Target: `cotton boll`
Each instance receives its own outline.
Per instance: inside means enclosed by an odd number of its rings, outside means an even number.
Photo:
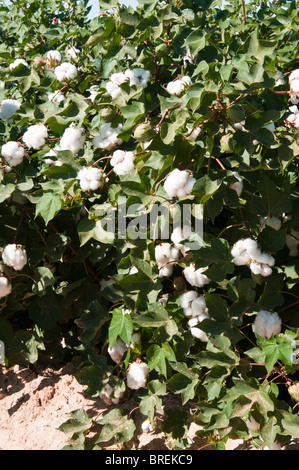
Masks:
[[[191,78],[188,76],[183,76],[181,79],[185,84],[187,87],[191,85],[192,83]]]
[[[113,128],[110,123],[105,123],[107,124],[102,125],[99,131],[99,135],[94,138],[93,141],[94,146],[98,148],[109,150],[111,150],[118,146],[122,143],[122,139],[118,139],[118,134],[120,134],[122,126],[120,123],[117,127]]]
[[[269,339],[274,336],[280,333],[281,329],[281,320],[277,312],[270,313],[269,311],[261,310],[257,315],[253,324],[252,327],[253,332],[264,338]]]
[[[12,117],[19,108],[20,108],[21,104],[19,101],[12,99],[6,99],[2,101],[0,105],[0,119],[2,120],[6,120]]]
[[[27,67],[29,67],[28,63],[23,59],[16,59],[14,62],[9,65],[9,69],[12,70],[19,65],[22,64]]]
[[[76,59],[80,52],[81,51],[73,46],[70,47],[70,48],[66,50],[66,53],[74,60]]]
[[[176,96],[180,96],[184,90],[185,88],[185,83],[180,80],[175,80],[177,81],[172,81],[168,83],[166,88],[169,94]]]
[[[164,185],[164,189],[170,197],[183,197],[191,193],[193,187],[196,180],[191,177],[190,173],[184,170],[181,171],[177,169],[175,169],[168,175],[165,181]]]
[[[266,225],[272,228],[277,231],[278,230],[281,228],[281,220],[278,218],[274,216],[270,216],[272,217],[264,217],[260,219],[261,229],[262,230]]]
[[[143,421],[142,426],[141,424],[142,431],[146,433],[154,431],[154,428],[150,420],[151,419],[145,419],[147,420]]]
[[[121,398],[123,398],[124,393],[122,392],[119,393],[119,397],[118,398],[114,398],[114,389],[108,384],[106,384],[103,391],[100,396],[101,396],[102,399],[109,404],[113,403],[114,404],[119,404]]]
[[[239,172],[233,171],[232,173],[234,177],[238,180],[237,182],[233,183],[230,184],[229,187],[230,188],[236,191],[238,195],[238,197],[240,197],[242,193],[243,189],[243,181],[241,177],[238,173]]]
[[[61,53],[59,51],[55,50],[49,50],[46,57],[49,63],[58,64],[61,62],[62,58]]]
[[[27,262],[27,254],[25,248],[21,245],[13,244],[9,244],[4,247],[4,248],[2,252],[2,260],[4,264],[18,271],[23,269]]]
[[[76,78],[78,73],[76,66],[70,63],[64,62],[55,68],[54,72],[58,80],[62,82],[72,80]]]
[[[200,329],[197,327],[192,327],[190,329],[192,336],[199,340],[203,342],[208,342],[209,340],[205,332]]]
[[[278,71],[275,78],[275,87],[277,87],[281,85],[284,85],[285,84],[284,75],[281,71]]]
[[[69,150],[73,152],[74,154],[78,153],[80,149],[84,148],[85,139],[85,135],[83,133],[83,129],[81,128],[77,129],[73,127],[69,127],[65,129],[65,130],[60,141],[60,150]]]
[[[289,83],[290,83],[294,80],[299,80],[299,69],[295,69],[294,72],[293,70],[289,76]]]
[[[188,132],[185,136],[188,140],[195,141],[200,134],[202,129],[200,125],[197,126],[193,128],[187,127]]]
[[[150,72],[141,68],[137,68],[135,69],[131,69],[133,70],[127,69],[125,72],[125,76],[129,78],[130,84],[130,86],[137,85],[141,86],[144,88],[146,87],[150,79]]]
[[[9,281],[6,277],[2,276],[0,276],[0,298],[1,298],[5,297],[11,293],[12,289],[12,287]]]
[[[159,278],[166,277],[170,277],[173,273],[173,264],[167,264],[167,265],[159,267]]]
[[[231,251],[231,255],[233,256],[233,262],[234,264],[239,266],[241,265],[245,265],[249,263],[251,259],[249,254],[248,253],[244,242],[246,241],[241,239],[234,244]]]
[[[136,360],[138,361],[133,362],[130,366],[127,373],[127,384],[128,388],[135,390],[146,386],[147,380],[149,373],[149,369],[147,364],[143,362]]]
[[[97,168],[91,167],[86,167],[82,169],[78,173],[77,177],[80,183],[80,188],[84,191],[96,190],[97,189],[101,186],[102,182],[103,175],[101,170]]]
[[[179,257],[179,250],[168,243],[161,243],[155,247],[155,254],[156,260],[160,265],[164,265],[165,263],[177,261]]]
[[[189,238],[191,234],[191,228],[188,226],[183,226],[182,228],[178,226],[179,227],[175,227],[171,236],[171,239],[177,249],[179,249],[183,256],[185,256],[188,250],[190,249],[185,245],[181,243],[180,242]]]
[[[113,154],[113,155],[110,161],[111,164],[114,168],[114,172],[118,175],[124,175],[128,173],[134,169],[134,161],[135,157],[133,153],[133,152],[124,151],[120,150],[116,150]]]
[[[47,128],[42,124],[38,124],[30,126],[29,127],[22,137],[23,142],[27,145],[28,148],[32,148],[37,149],[41,148],[45,143],[48,136]]]
[[[291,89],[293,93],[299,93],[299,79],[294,79],[291,84]]]
[[[10,141],[8,142],[2,146],[1,150],[1,154],[5,159],[8,164],[12,167],[19,165],[23,161],[24,153],[24,148],[16,142],[14,141]]]
[[[184,293],[180,296],[180,304],[183,309],[185,309],[191,307],[191,305],[194,299],[196,299],[198,296],[197,292],[192,290],[193,291],[188,291]]]
[[[189,265],[191,266],[184,268],[183,273],[186,279],[192,286],[201,287],[202,287],[210,282],[210,279],[204,274],[204,271],[208,269],[208,267],[200,268],[196,270],[194,265]]]
[[[65,98],[65,97],[61,91],[55,91],[57,92],[50,93],[48,96],[49,101],[56,103],[58,103],[62,102]]]
[[[200,295],[193,300],[191,306],[192,312],[192,316],[198,317],[200,315],[204,313],[205,315],[208,312],[205,300],[205,297],[202,295]]]
[[[110,76],[109,80],[106,85],[106,91],[111,95],[112,99],[114,99],[120,96],[121,96],[122,92],[120,85],[128,81],[130,79],[125,74],[120,72],[121,73],[115,73]]]
[[[296,231],[292,229],[290,233],[286,234],[286,244],[290,251],[289,254],[290,256],[294,257],[298,256],[299,252],[298,248],[299,242],[299,232]]]
[[[108,352],[110,356],[114,362],[119,363],[121,362],[123,356],[127,350],[128,348],[126,344],[121,338],[117,338],[116,342],[115,343],[112,348],[108,347]]]

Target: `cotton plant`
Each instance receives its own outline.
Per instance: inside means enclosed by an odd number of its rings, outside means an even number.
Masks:
[[[14,244],[9,244],[4,247],[2,253],[2,260],[5,265],[12,268],[17,271],[21,271],[27,263],[27,254],[26,250],[23,245],[12,243]]]
[[[77,128],[72,125],[65,129],[61,138],[59,146],[60,150],[69,150],[73,152],[73,154],[77,154],[80,150],[84,148],[84,146],[86,138],[84,132],[85,131],[81,128]]]
[[[167,242],[163,242],[165,243],[161,243],[155,247],[155,258],[158,265],[159,273],[159,277],[167,277],[172,275],[174,266],[180,255],[179,249]]]
[[[133,152],[120,150],[117,150],[113,152],[112,157],[110,161],[111,166],[113,167],[114,173],[120,176],[125,175],[131,172],[134,168],[134,164],[135,156]]]
[[[61,64],[55,67],[54,72],[55,75],[58,81],[65,82],[67,82],[73,80],[77,77],[78,73],[77,67],[74,65],[68,62],[62,62]]]
[[[13,99],[5,99],[1,101],[0,106],[0,119],[2,120],[6,120],[11,118],[21,106],[21,102],[17,100]]]
[[[188,87],[192,84],[191,78],[188,76],[183,76],[182,78],[178,79],[172,81],[167,84],[166,89],[170,95],[179,96],[184,92],[185,92]]]
[[[94,191],[100,188],[103,182],[103,174],[101,170],[95,167],[83,167],[79,172],[77,176],[77,178],[79,181],[80,186],[83,191]]]
[[[99,130],[99,134],[93,138],[92,142],[95,147],[104,150],[112,150],[122,144],[123,140],[117,136],[120,134],[122,128],[122,124],[119,124],[115,127],[112,126],[110,122],[102,125]]]
[[[192,177],[190,172],[185,170],[174,169],[167,177],[164,183],[164,189],[169,197],[184,197],[190,194],[196,181],[195,177]]]
[[[149,374],[149,368],[147,364],[139,359],[140,360],[137,359],[136,361],[131,364],[130,365],[127,371],[126,378],[128,388],[135,390],[146,387],[147,382]]]
[[[40,123],[37,124],[29,126],[27,130],[22,137],[22,139],[24,143],[28,148],[32,148],[36,150],[37,150],[44,146],[48,137],[48,132],[47,128],[44,124]]]
[[[252,325],[252,329],[254,333],[264,338],[269,339],[273,336],[277,335],[281,332],[281,328],[282,322],[277,312],[272,312],[265,310],[260,310],[257,315]]]
[[[231,250],[231,253],[233,257],[233,263],[238,266],[247,265],[249,266],[253,274],[257,275],[261,275],[266,277],[272,274],[272,268],[275,264],[275,259],[270,255],[266,253],[262,253],[256,241],[252,239],[248,238],[246,239],[241,239],[235,242]]]
[[[193,336],[203,342],[208,342],[208,337],[204,331],[199,327],[201,322],[206,319],[211,319],[209,314],[204,295],[199,295],[196,291],[190,290],[192,291],[187,291],[182,294],[179,299],[180,303],[185,315],[188,319],[188,326],[190,329],[192,336]]]
[[[1,155],[5,160],[10,167],[14,167],[17,166],[22,163],[25,153],[23,146],[18,143],[20,142],[13,141],[9,141],[1,147]]]

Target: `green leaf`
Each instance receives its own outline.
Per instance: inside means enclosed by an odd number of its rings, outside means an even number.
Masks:
[[[69,413],[69,419],[65,422],[61,424],[58,428],[60,431],[67,434],[76,432],[76,433],[85,431],[91,427],[92,421],[89,417],[84,409],[79,409]]]
[[[146,354],[148,362],[149,369],[150,371],[154,369],[165,376],[167,379],[167,372],[166,359],[170,361],[176,361],[175,355],[168,343],[164,343],[160,346],[156,344],[152,345],[147,349]]]
[[[39,215],[44,219],[46,226],[51,221],[60,210],[62,206],[61,200],[59,196],[55,194],[51,193],[44,193],[40,198],[37,203],[36,206],[36,213],[35,211],[36,216]]]
[[[115,308],[112,312],[112,317],[110,325],[108,334],[109,342],[110,347],[112,348],[116,341],[119,336],[128,346],[130,344],[133,331],[133,322],[130,313],[123,313],[123,308]]]
[[[116,408],[104,415],[104,417],[97,423],[103,425],[100,435],[96,442],[96,443],[107,442],[114,438],[115,438],[117,443],[122,443],[130,441],[134,437],[135,425],[133,420],[124,415],[123,411],[118,408]]]

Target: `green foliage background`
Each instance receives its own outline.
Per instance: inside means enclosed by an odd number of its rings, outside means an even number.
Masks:
[[[6,366],[21,363],[36,364],[41,353],[61,361],[72,361],[78,368],[78,379],[87,386],[90,396],[99,396],[108,382],[117,394],[125,390],[126,367],[138,357],[149,364],[150,375],[147,387],[136,391],[135,398],[145,416],[153,419],[167,391],[179,395],[183,404],[191,404],[189,413],[169,413],[162,427],[169,435],[169,448],[187,448],[186,434],[192,421],[202,425],[204,433],[221,447],[229,437],[239,437],[265,443],[271,448],[275,441],[286,442],[292,436],[299,437],[297,401],[287,388],[298,383],[298,366],[292,363],[292,342],[298,339],[299,269],[298,258],[290,257],[285,241],[290,229],[299,230],[298,205],[298,133],[286,125],[289,103],[288,73],[299,67],[299,30],[298,7],[295,1],[247,2],[244,13],[242,2],[233,1],[221,8],[222,1],[181,0],[164,2],[140,0],[136,11],[113,0],[101,1],[102,15],[89,21],[87,2],[20,0],[7,5],[0,1],[0,100],[11,98],[20,100],[22,105],[10,120],[0,122],[0,144],[21,138],[29,125],[41,122],[45,124],[52,139],[60,138],[65,128],[73,123],[85,129],[86,145],[75,157],[70,151],[59,152],[62,167],[48,166],[43,157],[55,140],[38,151],[29,150],[22,164],[5,173],[0,186],[0,246],[15,242],[26,246],[29,262],[20,274],[11,273],[12,293],[0,303],[0,338],[6,345]],[[102,239],[97,223],[117,202],[118,196],[127,196],[127,204],[141,203],[148,207],[169,198],[159,183],[174,168],[190,169],[197,181],[191,194],[176,203],[204,204],[204,247],[178,262],[171,278],[159,278],[154,253],[155,239]],[[122,125],[120,149],[134,151],[137,171],[120,177],[112,173],[101,189],[91,193],[81,191],[76,175],[81,168],[110,154],[94,147],[91,140],[106,121]],[[211,339],[206,344],[193,338],[187,325],[173,281],[190,262],[209,267],[208,274],[212,281],[203,292],[211,315],[216,321],[205,321],[201,326]],[[230,250],[235,241],[249,236],[248,230],[261,247],[275,257],[275,267],[270,277],[254,276],[247,267],[233,265]],[[59,50],[66,61],[72,61],[79,69],[78,77],[64,87],[65,100],[59,104],[48,101],[48,93],[62,88],[52,71],[37,65],[34,59],[53,49]],[[122,96],[112,101],[105,88],[110,73],[141,67],[151,72],[151,80],[146,88],[122,85]],[[135,423],[121,412],[121,404],[103,420],[100,444],[113,437],[124,444],[132,441]],[[282,333],[268,340],[254,337],[251,325],[259,309],[278,311],[283,323]],[[117,368],[106,352],[118,336],[129,344],[133,332],[141,333],[141,342],[125,356],[123,366]],[[85,436],[92,423],[81,410],[65,428],[75,431],[71,448],[87,448]],[[165,85],[182,73],[191,77],[192,84],[181,97],[170,96]],[[136,126],[146,121],[158,131],[147,149],[133,137]],[[283,221],[282,228],[260,230],[260,218],[274,215]],[[244,189],[240,199],[229,187],[236,169],[243,177]],[[196,141],[187,140],[188,130],[199,125],[202,130]],[[10,70],[9,64],[21,56],[30,64]],[[65,54],[66,46],[80,49],[77,58],[72,60]],[[274,86],[278,70],[285,74],[285,85]],[[250,416],[260,424],[256,432],[247,427]],[[99,93],[94,102],[89,99],[92,84]],[[110,169],[106,159],[96,165],[107,173]],[[233,121],[244,121],[244,130],[235,130]],[[223,137],[229,135],[231,146],[223,148]],[[166,293],[169,300],[164,307],[158,300]],[[101,280],[114,280],[103,290]],[[123,317],[122,308],[131,309],[131,313]],[[275,133],[264,127],[275,123]],[[139,268],[137,273],[129,274],[132,266]],[[100,69],[95,68],[95,59],[100,59]]]

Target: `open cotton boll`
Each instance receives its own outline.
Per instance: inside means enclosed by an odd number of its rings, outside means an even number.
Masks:
[[[111,157],[110,163],[114,168],[114,172],[118,175],[124,175],[128,173],[134,169],[134,161],[135,157],[133,153],[128,151],[116,150],[113,154],[112,159]]]
[[[130,366],[127,373],[127,384],[128,388],[135,390],[146,386],[148,375],[149,377],[149,369],[147,364],[138,360],[134,362],[133,362]]]
[[[154,431],[154,429],[155,429],[150,420],[151,419],[147,419],[144,421],[143,422],[141,426],[143,432],[145,432],[145,433]]]
[[[166,179],[164,185],[164,189],[169,196],[170,197],[183,197],[190,194],[196,181],[194,177],[193,179],[188,171],[175,169],[169,175]]]
[[[63,62],[53,70],[58,80],[62,82],[72,80],[76,78],[78,73],[76,66],[72,64],[67,62]]]
[[[25,249],[22,245],[16,244],[9,244],[4,247],[4,248],[2,252],[2,260],[4,264],[18,271],[23,269],[27,262],[27,254]]]
[[[186,267],[183,271],[183,273],[186,279],[192,286],[201,287],[202,287],[210,282],[210,279],[204,274],[203,273],[209,268],[207,267],[200,268],[196,270],[195,269],[195,265],[193,264],[188,267]]]
[[[12,289],[12,287],[9,281],[6,277],[2,276],[0,276],[0,298],[1,298],[5,297],[11,293]]]
[[[110,402],[114,404],[118,404],[119,403],[121,398],[123,398],[124,393],[122,392],[119,393],[117,398],[114,398],[114,389],[108,384],[106,384],[103,391],[100,396],[105,401],[109,403]]]
[[[122,139],[118,138],[118,134],[120,134],[122,126],[120,123],[117,127],[113,128],[110,123],[104,123],[106,124],[102,125],[99,131],[99,135],[97,136],[93,139],[93,143],[95,147],[108,150],[112,150],[114,148],[118,146],[123,142]]]
[[[96,190],[97,189],[101,186],[103,174],[101,170],[97,168],[91,167],[86,167],[82,169],[78,173],[77,177],[79,180],[81,189],[84,191]]]
[[[229,188],[235,190],[237,193],[239,198],[241,196],[243,189],[243,181],[241,177],[238,173],[239,172],[233,171],[232,173],[233,175],[238,181],[235,182],[230,184],[229,187]]]
[[[277,87],[281,85],[284,85],[285,84],[284,75],[281,71],[278,71],[275,78],[275,87]]]
[[[250,268],[253,274],[257,275],[261,275],[265,277],[266,277],[272,274],[272,270],[269,265],[252,260],[252,261],[250,264]]]
[[[118,73],[114,73],[110,76],[109,80],[106,85],[106,91],[111,95],[112,99],[114,99],[120,96],[121,96],[122,92],[120,85],[129,80],[129,77],[124,74],[125,73],[120,72]]]
[[[80,149],[84,148],[85,139],[85,135],[82,133],[84,132],[82,128],[77,129],[73,127],[69,127],[65,129],[60,141],[60,150],[69,150],[73,152],[74,154],[78,153]]]
[[[236,265],[245,265],[249,263],[251,259],[249,254],[248,254],[245,242],[245,240],[241,239],[234,243],[234,244],[231,250],[231,254],[233,257],[233,263]]]
[[[185,309],[190,308],[193,301],[193,300],[197,298],[198,296],[197,292],[192,290],[193,291],[187,291],[180,296],[180,304],[183,309]]]
[[[50,63],[59,64],[61,62],[62,58],[61,53],[59,51],[55,50],[51,50],[49,51],[48,52],[46,57],[47,59]]]
[[[189,86],[191,85],[191,79],[189,76],[185,76],[180,79],[175,80],[168,83],[166,88],[169,94],[176,96],[180,96],[185,90]]]
[[[56,103],[58,103],[62,102],[65,98],[64,94],[60,91],[55,91],[57,92],[49,93],[48,97],[49,101]]]
[[[161,243],[155,247],[155,257],[158,264],[159,272],[159,277],[167,277],[173,274],[173,267],[174,263],[178,260],[179,256],[179,250],[170,244],[168,243]]]
[[[12,70],[19,65],[22,64],[27,67],[29,67],[29,65],[25,60],[20,58],[21,59],[16,59],[14,62],[9,65],[9,69]]]
[[[269,311],[261,310],[257,315],[253,324],[252,327],[253,332],[264,338],[269,339],[273,336],[279,334],[281,330],[281,326],[282,322],[279,316],[276,311],[272,313]]]
[[[181,243],[180,242],[184,240],[188,240],[191,234],[191,230],[190,226],[184,226],[182,227],[178,226],[176,227],[175,227],[171,236],[171,239],[177,249],[179,249],[183,256],[191,249],[187,247],[187,246]]]
[[[264,229],[266,225],[272,228],[277,231],[278,230],[281,228],[281,220],[278,218],[274,216],[270,216],[272,217],[264,217],[260,219],[261,229],[262,230]]]
[[[202,295],[200,295],[194,299],[191,304],[192,313],[192,317],[193,316],[197,317],[203,314],[206,315],[208,315],[208,310],[206,304],[205,297]]]
[[[292,229],[290,233],[286,234],[286,245],[289,249],[289,255],[293,257],[294,257],[298,256],[299,252],[298,248],[299,242],[299,232],[296,231]]]
[[[31,126],[30,126],[24,134],[22,138],[23,142],[25,143],[28,148],[32,148],[37,149],[41,148],[45,143],[48,136],[48,132],[46,127],[42,124],[36,124]]]
[[[294,80],[299,80],[299,69],[295,69],[294,72],[293,70],[289,76],[289,83],[290,83]]]
[[[197,138],[201,132],[202,129],[200,125],[197,126],[193,128],[191,128],[187,126],[187,131],[189,132],[185,135],[186,139],[193,141],[196,141]]]
[[[128,348],[126,344],[121,338],[117,338],[116,342],[115,343],[112,348],[108,347],[108,352],[110,356],[114,362],[119,363],[121,362],[123,356],[128,349]]]
[[[12,117],[19,108],[20,108],[21,104],[19,101],[12,99],[6,99],[2,101],[0,105],[0,119],[2,120],[6,120]]]
[[[19,165],[23,161],[24,153],[24,149],[18,142],[12,141],[8,142],[2,146],[1,150],[1,154],[5,159],[8,164],[12,167]]]
[[[141,86],[144,88],[146,87],[150,79],[150,72],[147,70],[140,68],[136,68],[134,69],[127,69],[125,72],[125,76],[129,79],[130,83],[130,86],[137,85]]]
[[[77,58],[80,52],[81,51],[73,46],[72,46],[66,50],[66,52],[74,61]]]

